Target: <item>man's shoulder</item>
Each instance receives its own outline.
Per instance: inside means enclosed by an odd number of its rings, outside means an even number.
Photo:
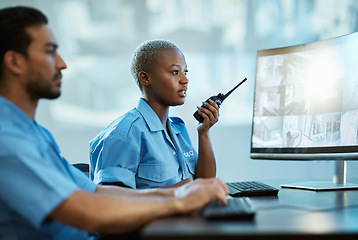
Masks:
[[[0,132],[3,131],[7,131],[12,129],[14,125],[14,114],[11,113],[10,109],[9,109],[5,106],[2,105],[0,101]]]
[[[28,135],[28,130],[30,126],[30,123],[21,121],[23,119],[20,119],[15,115],[10,114],[6,113],[4,115],[2,111],[0,111],[0,133],[1,135],[5,134],[16,135],[23,135],[23,137],[29,136]]]
[[[29,128],[33,125],[34,121],[32,120],[20,109],[13,103],[5,99],[0,96],[0,132],[5,132],[9,133],[14,132],[27,132]]]

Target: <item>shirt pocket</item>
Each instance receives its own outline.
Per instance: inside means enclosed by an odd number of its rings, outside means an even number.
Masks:
[[[163,182],[175,177],[178,175],[178,167],[174,165],[153,164],[140,164],[138,168],[138,177],[144,179],[149,180],[155,182]]]
[[[195,174],[196,160],[194,159],[189,159],[191,160],[187,160],[185,161],[187,166],[188,166],[189,171],[192,175],[196,175]]]

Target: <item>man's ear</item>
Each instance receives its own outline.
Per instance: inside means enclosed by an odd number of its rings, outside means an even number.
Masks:
[[[4,67],[15,74],[19,74],[23,71],[24,61],[24,56],[21,54],[11,50],[8,50],[4,55]]]
[[[138,74],[138,78],[141,84],[145,86],[151,85],[151,80],[149,74],[143,71],[142,71]]]

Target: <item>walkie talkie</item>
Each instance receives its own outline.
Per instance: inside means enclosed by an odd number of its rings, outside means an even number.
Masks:
[[[248,79],[246,78],[241,81],[241,82],[228,92],[224,95],[225,94],[220,93],[217,95],[209,98],[204,102],[209,102],[210,99],[215,102],[218,106],[219,107],[226,98],[237,88]],[[193,115],[197,121],[201,122],[199,123],[203,122],[204,118],[196,111]],[[203,106],[204,105],[200,106],[203,107]]]

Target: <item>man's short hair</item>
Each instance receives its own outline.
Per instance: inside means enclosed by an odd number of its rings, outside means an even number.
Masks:
[[[157,57],[162,51],[170,49],[178,49],[174,44],[166,40],[151,40],[143,43],[137,47],[133,53],[131,60],[130,67],[131,73],[133,77],[136,81],[141,91],[143,91],[143,86],[139,80],[138,76],[141,71],[150,72],[151,69]]]
[[[0,79],[2,78],[3,72],[3,64],[4,56],[7,51],[12,50],[22,54],[27,58],[27,50],[32,40],[30,35],[27,33],[26,29],[27,27],[40,25],[49,23],[46,17],[43,13],[36,9],[28,7],[16,6],[18,7],[12,7],[0,9]]]

